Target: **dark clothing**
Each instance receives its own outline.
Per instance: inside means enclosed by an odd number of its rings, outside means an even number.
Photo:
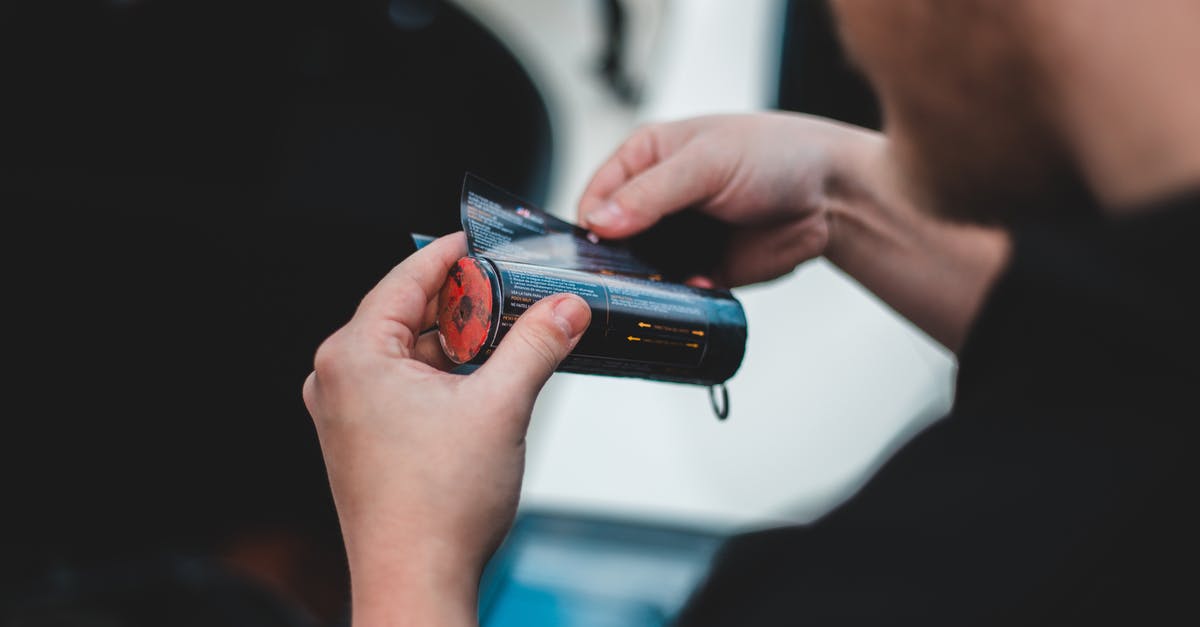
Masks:
[[[1200,195],[1192,195],[1125,218],[1069,227],[1017,230],[1011,263],[993,288],[961,354],[953,413],[905,446],[856,497],[813,526],[772,530],[736,537],[721,551],[710,577],[684,612],[680,625],[835,624],[977,625],[986,624],[1153,624],[1195,622],[1200,609],[1192,600],[1196,582],[1198,518],[1192,503],[1198,471],[1194,450],[1200,414],[1195,397],[1200,349],[1195,325],[1200,321],[1200,252],[1194,240],[1200,230]]]

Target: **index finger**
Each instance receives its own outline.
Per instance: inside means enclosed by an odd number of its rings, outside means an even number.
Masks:
[[[453,234],[441,237],[414,253],[392,269],[362,300],[355,315],[356,319],[366,318],[383,319],[399,322],[412,331],[413,338],[420,333],[428,305],[437,295],[446,278],[451,266],[467,253],[465,233],[458,232]]]
[[[599,167],[586,187],[578,204],[577,221],[586,228],[587,215],[610,199],[612,194],[638,175],[668,156],[677,141],[678,131],[683,130],[684,121],[646,126],[638,129],[624,141],[610,157]]]

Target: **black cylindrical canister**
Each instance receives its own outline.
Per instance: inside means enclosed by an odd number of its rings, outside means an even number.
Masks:
[[[582,297],[592,309],[592,322],[559,371],[640,378],[711,386],[725,382],[738,370],[746,349],[747,323],[742,306],[728,291],[712,290],[612,274],[602,274],[465,256],[453,266],[439,296],[438,329],[440,342],[447,356],[457,364],[483,364],[519,316],[542,297],[567,292]]]

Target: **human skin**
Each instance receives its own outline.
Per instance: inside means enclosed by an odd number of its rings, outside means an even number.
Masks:
[[[598,169],[579,203],[579,222],[604,238],[625,238],[646,229],[666,215],[686,208],[705,212],[730,224],[731,241],[713,276],[697,281],[731,287],[770,280],[791,272],[798,264],[823,254],[947,347],[958,350],[990,284],[1007,256],[1008,242],[1004,230],[941,220],[914,209],[897,185],[886,138],[881,134],[809,116],[777,113],[713,116],[647,126],[638,130]]]
[[[523,471],[526,430],[536,395],[561,360],[569,353],[590,321],[590,308],[576,295],[549,296],[531,307],[515,324],[483,367],[468,376],[450,374],[434,333],[420,334],[435,319],[437,294],[451,265],[467,251],[462,232],[438,239],[398,265],[363,300],[352,319],[323,343],[302,392],[318,433],[344,537],[351,574],[355,625],[473,625],[479,574],[514,518]]]
[[[1192,66],[1200,54],[1200,3],[1186,0],[909,0],[898,2],[835,0],[845,43],[880,95],[886,122],[884,136],[809,118],[781,116],[705,119],[644,129],[599,170],[580,204],[581,222],[609,238],[635,232],[692,200],[737,229],[729,256],[710,280],[739,284],[779,277],[810,257],[825,255],[947,346],[958,346],[1008,253],[1007,237],[993,225],[1018,219],[1046,220],[1083,194],[1094,195],[1103,210],[1116,217],[1156,198],[1200,183],[1200,77]],[[484,561],[512,522],[520,479],[524,432],[536,392],[586,325],[586,306],[573,312],[567,296],[552,297],[527,312],[486,367],[462,379],[438,371],[441,357],[430,336],[416,336],[432,318],[432,296],[449,266],[464,249],[460,235],[434,243],[402,264],[368,296],[351,322],[322,346],[304,393],[321,439],[350,560],[355,625],[473,625],[476,585]],[[1008,98],[1014,89],[1025,89],[1029,98]],[[557,323],[553,312],[560,304],[568,309]]]
[[[1120,0],[934,0],[895,2],[835,0],[834,7],[846,47],[879,94],[886,128],[881,135],[810,117],[780,114],[709,117],[647,126],[634,133],[600,166],[579,202],[579,221],[604,238],[634,236],[668,213],[694,208],[726,221],[734,232],[730,249],[710,281],[732,286],[773,279],[822,254],[934,338],[957,352],[1009,252],[1006,224],[1079,219],[1068,210],[1097,204],[1112,216],[1137,210],[1145,201],[1200,182],[1200,75],[1190,66],[1200,55],[1200,2],[1161,0],[1134,5]]]

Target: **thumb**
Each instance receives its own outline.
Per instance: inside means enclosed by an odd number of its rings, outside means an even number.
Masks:
[[[580,296],[569,294],[560,294],[543,298],[520,316],[493,353],[474,376],[495,389],[507,389],[532,401],[553,372],[574,347],[590,323],[592,310]]]

